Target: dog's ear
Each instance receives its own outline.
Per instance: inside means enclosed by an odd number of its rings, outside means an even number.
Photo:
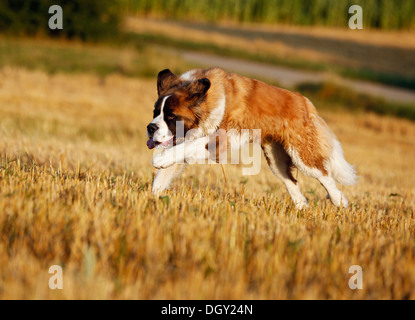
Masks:
[[[200,97],[204,96],[211,86],[211,84],[210,80],[206,78],[198,79],[199,80],[192,82],[189,86],[189,99],[192,99],[196,97]]]
[[[177,79],[177,76],[172,73],[169,69],[165,69],[165,70],[160,71],[157,78],[157,91],[159,96],[167,89],[169,88],[173,81]]]

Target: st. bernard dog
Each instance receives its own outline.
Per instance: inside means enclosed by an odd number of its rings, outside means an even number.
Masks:
[[[233,73],[228,73],[222,69],[216,67],[208,69],[194,69],[178,77],[166,68],[158,74],[157,85],[158,97],[154,109],[154,117],[147,129],[148,139],[147,146],[151,149],[155,147],[164,148],[163,152],[155,155],[152,164],[158,170],[153,185],[153,192],[157,194],[168,188],[174,177],[181,173],[186,164],[218,158],[219,148],[215,154],[208,151],[208,146],[212,141],[212,136],[220,129],[227,131],[239,132],[243,129],[261,129],[260,143],[266,159],[273,173],[282,180],[297,208],[307,207],[307,200],[301,192],[298,184],[292,173],[295,167],[306,175],[316,178],[325,188],[332,203],[337,206],[347,207],[348,202],[345,196],[336,186],[336,182],[345,185],[353,185],[356,179],[355,170],[345,159],[341,145],[326,123],[318,114],[313,104],[302,95]],[[178,139],[175,133],[178,121],[183,124],[185,135],[190,129],[193,133],[191,138]],[[240,140],[249,143],[252,137]]]

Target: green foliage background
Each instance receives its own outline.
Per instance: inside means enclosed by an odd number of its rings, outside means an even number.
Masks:
[[[214,22],[219,21],[250,22],[275,23],[301,25],[318,25],[342,27],[348,26],[348,8],[355,3],[363,8],[365,27],[385,29],[415,29],[415,0],[410,0],[122,0],[125,11],[136,14],[152,15],[177,19],[183,19]]]
[[[17,0],[0,0],[0,31],[20,35],[49,35],[57,37],[75,38],[83,40],[95,40],[110,37],[116,34],[121,20],[120,2],[116,0]],[[53,5],[60,5],[63,10],[63,30],[50,30],[48,26],[49,18],[53,15],[48,13],[49,7]]]
[[[348,9],[351,5],[356,4],[362,6],[364,14],[364,24],[365,28],[396,29],[402,29],[411,30],[415,29],[415,1],[411,0],[295,0],[0,0],[0,31],[20,35],[48,35],[57,37],[74,38],[85,40],[98,40],[104,38],[110,38],[116,35],[122,20],[122,14],[130,14],[149,15],[164,18],[213,22],[222,21],[245,22],[277,23],[299,25],[319,25],[339,27],[345,27],[349,18]],[[59,5],[63,8],[64,30],[49,30],[48,21],[51,16],[48,12],[49,7],[54,4]]]

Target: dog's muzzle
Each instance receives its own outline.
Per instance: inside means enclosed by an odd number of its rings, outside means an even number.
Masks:
[[[147,146],[150,150],[156,147],[161,147],[165,148],[169,147],[173,145],[175,136],[173,135],[170,137],[165,141],[158,141],[153,139],[154,137],[155,132],[159,129],[158,125],[154,123],[150,123],[147,127],[147,134],[149,138],[147,142]]]

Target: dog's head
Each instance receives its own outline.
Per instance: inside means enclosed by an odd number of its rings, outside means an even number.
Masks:
[[[149,149],[156,147],[168,147],[176,144],[177,134],[176,127],[178,122],[183,123],[184,128],[183,132],[184,136],[188,130],[197,128],[203,116],[200,106],[206,98],[206,95],[211,85],[210,80],[206,78],[202,78],[191,81],[183,79],[173,74],[170,70],[167,69],[162,71],[158,74],[157,85],[158,98],[154,106],[153,119],[147,127],[147,134],[149,139],[147,145]]]

